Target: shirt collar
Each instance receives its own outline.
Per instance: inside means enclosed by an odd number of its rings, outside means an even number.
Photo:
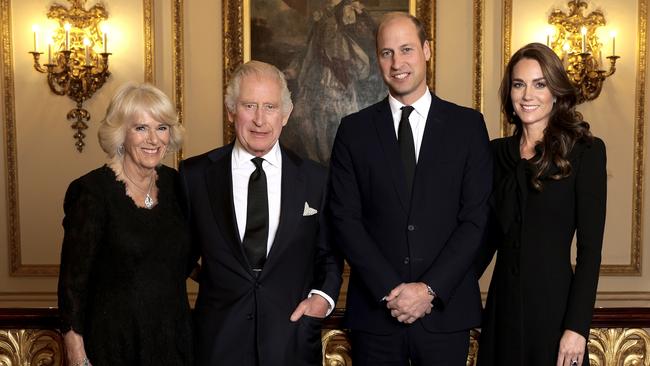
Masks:
[[[428,114],[432,99],[428,86],[426,92],[417,100],[411,105],[414,109],[422,118],[426,120],[428,116]],[[397,119],[399,120],[401,113],[401,108],[405,105],[389,94],[388,98],[391,111],[393,116],[397,115]]]
[[[250,153],[242,146],[240,142],[236,139],[233,149],[232,156],[232,164],[233,168],[240,168],[248,164],[252,164],[251,160],[256,157]],[[262,156],[263,159],[272,166],[279,168],[281,167],[281,151],[278,140],[276,142],[268,153]]]

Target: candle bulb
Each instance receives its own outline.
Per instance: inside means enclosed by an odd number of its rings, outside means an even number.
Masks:
[[[33,52],[38,52],[38,38],[39,26],[35,24],[35,25],[32,26],[33,36],[33,45],[34,47]]]
[[[103,45],[103,51],[104,53],[108,53],[107,43],[108,39],[109,28],[107,24],[105,23],[103,23],[101,27],[101,31],[103,35],[102,41]]]
[[[550,36],[548,33],[546,36],[546,46],[549,47],[550,47]]]
[[[52,64],[52,46],[51,42],[48,42],[48,64]]]
[[[612,56],[615,56],[615,42],[616,32],[614,31],[611,32],[612,42]]]
[[[582,27],[581,30],[581,34],[582,34],[581,38],[582,48],[582,53],[586,53],[586,35],[587,31],[586,27]]]
[[[65,46],[64,50],[67,51],[69,50],[69,39],[70,31],[71,27],[69,23],[65,23],[64,27],[65,31]]]

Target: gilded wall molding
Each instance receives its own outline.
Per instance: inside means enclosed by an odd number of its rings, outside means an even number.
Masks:
[[[503,49],[502,57],[503,63],[501,75],[503,75],[506,67],[511,55],[511,44],[512,22],[512,0],[503,0],[502,17],[503,26],[502,35],[502,51]],[[510,131],[509,126],[502,113],[500,113],[500,136],[503,137],[508,136]]]
[[[184,0],[173,0],[172,9],[172,20],[173,24],[172,37],[173,57],[172,61],[173,65],[174,95],[174,100],[180,124],[184,124],[184,37],[183,16]],[[183,158],[183,150],[181,147],[176,153],[176,163],[178,164]]]
[[[15,108],[15,96],[12,35],[11,28],[11,17],[10,0],[0,0],[0,39],[2,50],[2,65],[3,115],[5,122],[4,136],[6,163],[5,175],[7,190],[6,199],[9,257],[9,266],[10,276],[17,277],[44,276],[57,276],[59,264],[22,264],[19,213],[18,171],[17,154]],[[145,81],[152,82],[154,66],[153,59],[153,0],[143,0],[144,32],[144,49]]]
[[[474,56],[473,73],[473,82],[472,105],[475,110],[482,112],[483,106],[483,64],[484,28],[483,24],[484,20],[484,0],[473,0],[473,52]]]
[[[19,366],[28,365],[51,366],[58,366],[63,365],[63,346],[61,337],[58,332],[51,330],[25,329],[18,329],[14,330],[0,330],[0,365],[5,366]]]
[[[650,337],[647,332],[642,329],[631,328],[598,328],[590,330],[590,335],[588,345],[590,365],[620,365],[624,366],[649,365],[648,355],[650,355]]]
[[[351,355],[351,350],[349,340],[346,332],[336,329],[331,330],[323,330],[322,337],[321,336],[322,342],[323,366],[352,366]]]
[[[154,54],[155,50],[154,45],[154,0],[143,0],[144,28],[144,62],[145,70],[144,81],[150,83],[155,83],[154,72]]]
[[[641,276],[641,271],[643,228],[643,202],[644,180],[644,159],[645,149],[644,145],[645,107],[646,44],[647,20],[647,8],[648,0],[638,0],[638,28],[637,32],[638,42],[636,89],[635,96],[635,120],[633,148],[634,153],[633,196],[630,260],[630,264],[601,264],[600,275],[619,276]],[[503,0],[503,57],[502,76],[511,55],[512,8],[512,0]],[[508,136],[510,129],[507,122],[501,113],[500,119],[501,123],[501,136]]]

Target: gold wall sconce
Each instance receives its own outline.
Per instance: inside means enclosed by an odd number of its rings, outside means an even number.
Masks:
[[[88,128],[87,123],[90,119],[90,114],[83,106],[83,102],[91,98],[95,92],[102,87],[110,75],[108,59],[111,54],[108,50],[108,30],[105,22],[108,18],[108,13],[101,3],[95,4],[91,9],[85,10],[86,0],[67,0],[72,4],[69,8],[56,4],[52,5],[47,12],[47,17],[55,21],[59,25],[54,29],[48,31],[44,38],[47,44],[47,64],[41,65],[40,59],[44,52],[39,52],[39,41],[41,37],[40,26],[33,26],[34,51],[28,52],[33,55],[34,67],[38,72],[47,73],[47,81],[51,91],[56,95],[67,96],[76,102],[76,107],[69,111],[66,117],[72,123],[71,127],[77,132],[72,136],[76,139],[75,146],[79,152],[83,152],[85,135],[84,131]]]
[[[601,10],[594,10],[585,17],[584,12],[588,6],[587,2],[582,0],[571,0],[567,3],[570,12],[566,13],[558,9],[553,10],[549,17],[548,23],[554,27],[547,35],[547,44],[563,61],[567,72],[571,81],[578,90],[578,103],[594,100],[600,95],[605,79],[616,72],[616,60],[621,57],[615,55],[615,33],[611,33],[612,54],[606,57],[609,61],[609,70],[602,70],[602,51],[603,45],[597,33],[598,28],[606,25],[606,20]]]

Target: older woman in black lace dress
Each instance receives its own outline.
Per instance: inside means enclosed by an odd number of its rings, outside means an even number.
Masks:
[[[190,365],[192,361],[192,345],[189,308],[185,282],[188,271],[189,241],[180,198],[177,171],[160,164],[166,153],[181,146],[183,131],[173,106],[164,93],[149,84],[127,84],[114,95],[99,129],[99,142],[109,159],[107,164],[86,174],[71,183],[64,199],[64,234],[58,292],[62,329],[68,364],[73,366],[90,365]]]

